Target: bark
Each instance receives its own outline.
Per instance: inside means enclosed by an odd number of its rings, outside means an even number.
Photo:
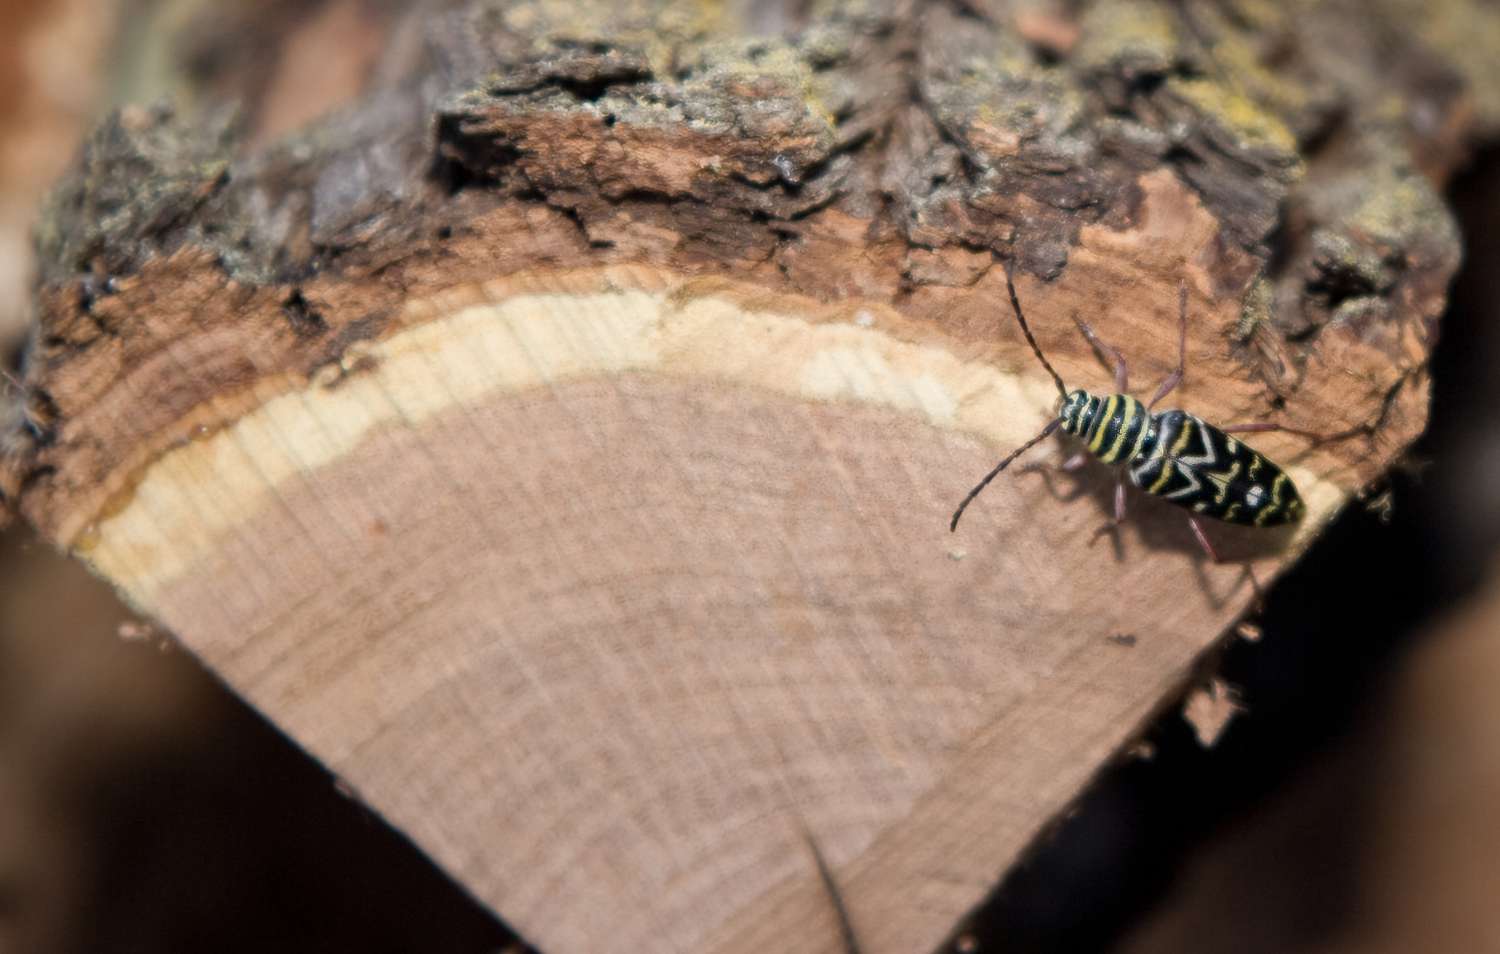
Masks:
[[[1482,5],[1169,3],[431,3],[405,9],[342,0],[314,7],[217,5],[174,34],[194,107],[127,106],[99,125],[41,227],[40,325],[4,449],[7,505],[85,559],[544,950],[838,950],[841,934],[803,830],[827,857],[863,951],[927,950],[942,940],[1149,717],[1197,681],[1196,663],[1252,600],[1245,562],[1266,582],[1415,439],[1426,419],[1426,360],[1460,246],[1439,189],[1470,146],[1497,128],[1495,15]],[[1216,423],[1264,420],[1351,437],[1318,445],[1284,432],[1251,441],[1290,470],[1311,510],[1296,533],[1214,530],[1229,565],[1205,564],[1178,510],[1138,497],[1123,530],[1106,535],[1112,476],[1007,473],[949,535],[951,509],[998,455],[1041,429],[1057,398],[1007,313],[1008,268],[1043,347],[1070,384],[1108,392],[1111,383],[1070,320],[1081,314],[1127,357],[1140,395],[1175,363],[1179,282],[1189,297],[1188,378],[1171,400]],[[287,136],[281,129],[352,95],[344,109]],[[312,63],[340,77],[325,96],[303,78]]]

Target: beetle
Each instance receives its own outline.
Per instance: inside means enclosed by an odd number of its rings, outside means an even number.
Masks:
[[[1042,352],[1027,323],[1009,272],[1005,280],[1013,313],[1030,348],[1055,382],[1061,400],[1056,415],[1037,435],[1000,461],[965,497],[952,516],[949,529],[954,532],[966,508],[991,481],[1028,450],[1059,429],[1083,442],[1083,450],[1063,465],[1068,471],[1082,465],[1090,455],[1106,464],[1123,466],[1125,476],[1116,483],[1114,520],[1119,524],[1125,517],[1125,478],[1142,490],[1188,510],[1187,520],[1199,545],[1214,562],[1220,561],[1198,518],[1203,516],[1234,524],[1267,527],[1297,522],[1307,509],[1291,479],[1280,466],[1231,435],[1237,433],[1291,429],[1265,422],[1217,427],[1183,410],[1152,410],[1181,383],[1186,365],[1187,284],[1179,284],[1179,351],[1176,368],[1163,380],[1149,402],[1144,404],[1128,394],[1128,369],[1121,353],[1104,343],[1080,317],[1074,319],[1090,346],[1114,368],[1116,393],[1098,396],[1083,389],[1069,389]]]

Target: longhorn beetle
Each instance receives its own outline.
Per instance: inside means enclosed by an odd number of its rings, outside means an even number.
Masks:
[[[1152,411],[1153,407],[1182,381],[1186,363],[1187,291],[1185,283],[1179,286],[1179,345],[1177,366],[1162,382],[1148,404],[1143,404],[1127,394],[1127,368],[1123,355],[1103,342],[1084,321],[1074,316],[1079,329],[1096,353],[1114,366],[1116,393],[1100,397],[1080,388],[1069,391],[1041,350],[1026,321],[1012,279],[1007,272],[1007,288],[1013,312],[1027,342],[1056,385],[1061,401],[1056,415],[1039,434],[1003,459],[971,490],[953,514],[949,531],[955,531],[962,514],[979,493],[1017,458],[1058,429],[1083,440],[1084,450],[1063,464],[1069,471],[1085,463],[1087,453],[1107,464],[1123,464],[1128,481],[1145,491],[1191,511],[1186,518],[1199,545],[1214,562],[1220,561],[1198,519],[1199,514],[1234,524],[1267,527],[1295,522],[1302,517],[1306,508],[1290,478],[1278,465],[1230,435],[1238,432],[1290,430],[1273,423],[1249,423],[1219,428],[1181,410]],[[1125,486],[1122,478],[1116,483],[1114,520],[1119,524],[1125,517]]]

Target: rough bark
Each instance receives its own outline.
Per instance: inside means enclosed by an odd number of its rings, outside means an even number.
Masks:
[[[1263,420],[1353,437],[1316,446],[1287,433],[1252,441],[1291,469],[1312,510],[1297,535],[1219,531],[1218,546],[1268,580],[1338,508],[1390,466],[1425,423],[1427,354],[1460,249],[1438,189],[1472,142],[1497,128],[1495,15],[1480,4],[1097,2],[780,4],[432,3],[404,13],[357,2],[370,35],[337,51],[358,101],[289,137],[276,131],[308,110],[294,81],[312,23],[277,4],[259,20],[194,20],[195,50],[260,51],[195,59],[203,109],[127,106],[97,128],[41,228],[40,326],[5,446],[5,501],[106,576],[543,949],[837,950],[839,935],[803,829],[827,855],[865,951],[914,951],[935,946],[1141,724],[1194,679],[1195,663],[1253,596],[1240,566],[1204,564],[1177,510],[1142,499],[1118,537],[1100,539],[1112,478],[1018,473],[990,489],[954,538],[945,518],[995,455],[1037,431],[1056,401],[1004,307],[1004,270],[1013,270],[1042,344],[1070,383],[1107,391],[1109,380],[1069,321],[1076,312],[1125,353],[1142,392],[1172,366],[1179,281],[1190,294],[1189,376],[1174,401],[1216,422]],[[246,95],[237,115],[211,106],[223,88]]]

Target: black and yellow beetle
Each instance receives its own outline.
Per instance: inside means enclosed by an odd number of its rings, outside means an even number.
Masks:
[[[1186,285],[1179,287],[1179,362],[1145,405],[1126,393],[1128,383],[1126,364],[1119,352],[1103,343],[1085,322],[1075,319],[1089,344],[1114,367],[1117,393],[1100,396],[1078,388],[1070,391],[1043,354],[1026,322],[1010,275],[1006,279],[1012,310],[1030,347],[1055,382],[1061,399],[1057,415],[1039,434],[1002,460],[970,491],[954,513],[949,528],[954,531],[966,507],[1000,473],[1026,451],[1060,428],[1083,441],[1084,450],[1064,464],[1065,469],[1075,469],[1090,455],[1107,464],[1122,465],[1130,482],[1144,491],[1189,510],[1188,521],[1201,547],[1215,562],[1219,559],[1196,517],[1200,515],[1235,524],[1268,527],[1294,522],[1302,518],[1306,508],[1290,478],[1279,466],[1230,434],[1287,429],[1272,423],[1249,423],[1218,428],[1183,410],[1151,411],[1154,406],[1181,382],[1186,362]],[[1115,522],[1125,519],[1124,479],[1115,486]]]

